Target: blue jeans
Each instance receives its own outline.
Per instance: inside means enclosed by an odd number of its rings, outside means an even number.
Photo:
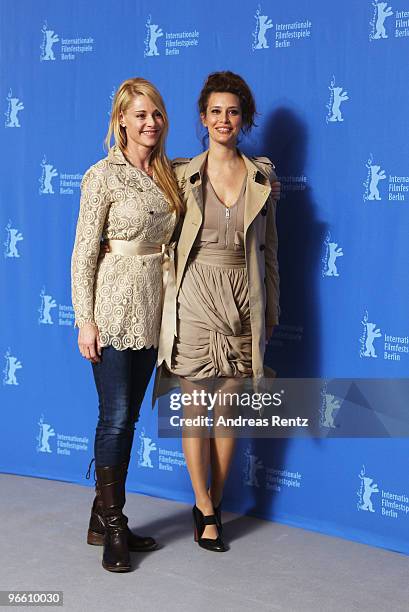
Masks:
[[[94,445],[95,463],[96,467],[113,466],[129,461],[134,436],[135,424],[138,420],[141,405],[156,362],[157,351],[153,348],[136,350],[128,349],[120,351],[110,346],[102,349],[101,362],[92,365],[95,382],[99,398],[99,414]]]

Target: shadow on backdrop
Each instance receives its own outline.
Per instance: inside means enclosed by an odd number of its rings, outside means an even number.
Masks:
[[[244,147],[246,155],[267,155],[276,166],[276,172],[282,184],[282,197],[277,208],[277,224],[279,241],[280,301],[281,311],[280,322],[266,351],[265,363],[276,371],[278,377],[319,377],[321,373],[321,340],[318,281],[322,246],[326,233],[326,225],[316,218],[311,187],[308,183],[299,179],[305,175],[308,156],[308,136],[306,124],[291,110],[283,107],[272,112],[256,148],[252,145]],[[236,474],[236,478],[231,478],[226,489],[226,510],[229,499],[234,500],[234,508],[248,514],[266,518],[274,518],[274,493],[280,490],[279,482],[276,486],[267,472],[269,467],[284,469],[286,452],[290,439],[254,439],[239,441],[232,472]],[[238,501],[234,485],[239,477],[252,495]],[[243,468],[242,452],[245,458]]]

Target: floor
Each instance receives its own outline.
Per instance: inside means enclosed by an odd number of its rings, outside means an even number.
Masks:
[[[87,545],[85,540],[92,490],[82,486],[41,479],[0,474],[0,517],[2,528],[0,555],[0,590],[63,590],[65,611],[142,611],[146,612],[205,611],[239,612],[252,610],[296,612],[409,611],[409,558],[403,555],[275,523],[229,514],[224,515],[226,538],[230,546],[230,552],[219,554],[201,550],[193,540],[190,508],[185,504],[128,493],[126,509],[130,526],[140,533],[154,536],[161,544],[161,550],[144,554],[132,553],[133,570],[125,575],[106,572],[101,566],[101,548]],[[32,608],[19,606],[13,609],[26,610]]]

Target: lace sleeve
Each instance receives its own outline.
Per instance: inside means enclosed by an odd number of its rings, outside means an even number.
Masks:
[[[81,201],[71,265],[72,291],[72,300],[76,318],[75,325],[79,327],[88,322],[94,323],[94,278],[100,246],[100,239],[110,204],[103,170],[92,166],[84,175],[81,186]]]

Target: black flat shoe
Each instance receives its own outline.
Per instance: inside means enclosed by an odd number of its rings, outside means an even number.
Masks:
[[[220,532],[220,528],[215,514],[205,516],[195,505],[192,510],[194,523],[194,539],[198,544],[201,547],[207,550],[215,552],[224,552],[228,550],[221,537]],[[207,525],[217,525],[218,537],[214,539],[208,538],[203,538],[202,535]]]

